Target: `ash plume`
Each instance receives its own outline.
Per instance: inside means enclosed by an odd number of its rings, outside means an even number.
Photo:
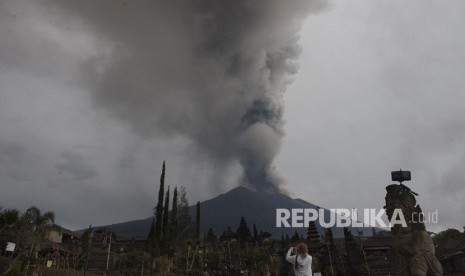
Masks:
[[[112,0],[86,1],[49,0],[53,7],[67,11],[68,17],[59,19],[66,24],[75,23],[94,32],[106,49],[99,54],[100,58],[84,61],[82,74],[95,103],[132,127],[135,131],[144,136],[163,135],[181,135],[189,139],[215,163],[224,164],[240,163],[243,168],[243,184],[259,190],[281,192],[282,181],[273,165],[273,161],[278,152],[283,134],[283,94],[297,70],[296,60],[301,51],[298,44],[298,32],[304,19],[311,13],[320,11],[325,5],[324,0],[224,0],[116,1]]]

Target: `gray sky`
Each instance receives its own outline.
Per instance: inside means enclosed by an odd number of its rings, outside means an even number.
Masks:
[[[413,182],[407,184],[420,195],[417,200],[425,211],[439,210],[439,225],[427,225],[430,230],[436,231],[450,227],[461,228],[465,223],[464,183],[465,145],[465,101],[463,72],[465,66],[464,1],[330,1],[326,7],[318,1],[308,6],[297,0],[288,6],[279,6],[278,1],[268,7],[258,6],[236,24],[228,22],[238,17],[222,15],[226,36],[218,36],[217,31],[195,23],[206,18],[189,17],[192,7],[178,6],[175,1],[156,11],[154,17],[125,2],[118,2],[123,7],[94,7],[79,1],[0,1],[0,206],[24,209],[32,205],[55,211],[58,223],[72,229],[150,217],[155,201],[162,161],[167,160],[167,185],[186,186],[190,202],[208,199],[245,182],[241,164],[249,162],[246,151],[260,154],[256,161],[279,170],[277,183],[292,195],[328,208],[381,208],[384,202],[385,186],[390,184],[390,170],[412,169]],[[272,104],[276,113],[264,118],[278,121],[271,124],[278,136],[263,124],[246,130],[228,127],[238,119],[251,94],[235,98],[226,92],[242,90],[266,91],[257,96],[261,103]],[[270,55],[266,64],[280,73],[275,82],[258,82],[255,68],[261,64],[260,55],[262,48]],[[224,75],[211,75],[231,60],[222,57],[239,48],[234,64],[243,75],[230,70]],[[281,55],[299,62],[299,71],[278,62]],[[194,21],[193,32],[186,32],[184,18]],[[294,80],[281,99],[281,94],[289,77]],[[300,27],[301,56],[295,37]],[[207,6],[193,11],[206,15]],[[154,86],[161,92],[151,94]],[[126,92],[141,89],[128,96]]]

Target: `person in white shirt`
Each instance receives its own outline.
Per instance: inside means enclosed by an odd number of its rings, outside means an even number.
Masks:
[[[293,264],[295,275],[300,276],[312,276],[312,257],[308,253],[307,245],[304,243],[299,243],[295,248],[291,247],[288,251],[286,255],[286,260],[292,264]]]

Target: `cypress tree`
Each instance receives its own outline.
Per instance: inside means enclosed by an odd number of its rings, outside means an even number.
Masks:
[[[155,230],[155,219],[153,219],[151,225],[148,235],[147,239],[148,241],[147,247],[147,251],[150,256],[155,256],[156,252],[156,247],[155,234],[154,228]]]
[[[155,208],[155,219],[156,217],[154,232],[153,244],[155,255],[156,257],[159,253],[160,248],[159,246],[161,235],[162,228],[163,212],[163,205],[164,191],[165,169],[165,160],[163,163],[162,173],[160,179],[160,183],[158,199],[157,205]]]
[[[166,193],[165,198],[165,199],[163,215],[163,221],[162,228],[161,241],[162,249],[161,247],[162,254],[166,254],[167,253],[168,239],[169,217],[169,185]]]
[[[169,231],[168,236],[169,246],[170,250],[169,251],[170,255],[173,253],[175,245],[177,241],[178,231],[178,215],[177,211],[178,203],[178,199],[177,187],[175,187],[173,194],[172,209],[170,219]]]
[[[200,237],[200,203],[198,200],[196,208],[196,237],[194,237],[198,240]]]
[[[178,194],[179,200],[177,208],[178,226],[178,241],[180,242],[189,239],[193,236],[194,231],[192,222],[191,217],[189,211],[189,203],[186,194],[186,188],[181,186]]]
[[[255,241],[258,241],[258,233],[255,223],[253,225],[253,236]]]

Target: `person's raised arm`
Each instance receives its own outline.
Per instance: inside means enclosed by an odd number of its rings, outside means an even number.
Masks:
[[[286,260],[291,263],[294,263],[295,261],[295,260],[294,256],[291,256],[292,250],[293,252],[293,247],[291,247],[287,252],[286,256]]]

